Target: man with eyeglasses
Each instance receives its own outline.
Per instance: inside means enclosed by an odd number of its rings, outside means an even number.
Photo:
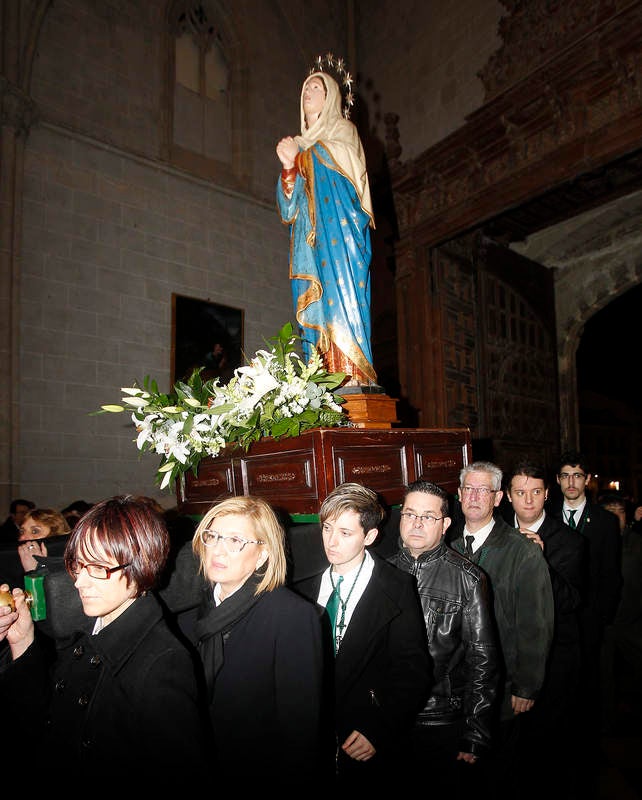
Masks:
[[[492,591],[494,612],[504,665],[503,681],[500,690],[498,727],[489,758],[479,764],[484,768],[487,796],[495,799],[515,796],[522,785],[515,770],[521,715],[531,709],[543,684],[548,654],[553,635],[554,615],[552,587],[547,565],[540,547],[511,526],[500,515],[494,516],[502,498],[502,470],[492,462],[477,461],[461,469],[458,495],[464,521],[452,525],[451,546],[460,553],[464,553],[488,575]]]
[[[613,621],[619,602],[622,584],[621,563],[621,543],[617,518],[599,505],[591,502],[586,493],[591,477],[586,458],[579,450],[568,450],[559,457],[557,473],[557,482],[561,490],[562,498],[550,506],[550,512],[559,520],[566,522],[576,532],[568,531],[569,535],[580,535],[588,541],[588,583],[585,603],[580,612],[580,623],[583,651],[582,681],[580,691],[585,701],[590,701],[591,710],[587,712],[583,727],[584,731],[594,730],[593,741],[597,744],[599,740],[599,713],[594,707],[600,695],[600,663],[605,627]]]
[[[426,788],[426,774],[430,777],[430,791],[437,794],[442,792],[452,799],[463,795],[462,789],[477,772],[469,768],[490,749],[492,720],[499,682],[500,657],[487,579],[483,571],[446,545],[444,536],[451,523],[448,493],[434,483],[418,479],[406,488],[399,523],[401,546],[388,560],[397,567],[415,576],[423,609],[435,682],[429,699],[417,718],[411,738],[410,760],[423,768],[404,771],[403,788]]]

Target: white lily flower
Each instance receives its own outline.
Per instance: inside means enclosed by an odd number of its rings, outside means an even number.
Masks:
[[[184,474],[206,456],[216,457],[230,442],[251,441],[258,431],[251,429],[249,421],[260,410],[260,435],[270,435],[271,425],[299,416],[307,409],[305,430],[314,426],[314,418],[309,415],[310,410],[315,411],[319,422],[323,412],[324,424],[342,424],[342,409],[331,392],[320,387],[314,379],[325,375],[321,355],[314,351],[309,362],[305,363],[292,349],[296,337],[283,338],[285,327],[280,333],[279,353],[259,349],[247,366],[238,367],[228,385],[220,385],[220,378],[213,381],[188,383],[194,395],[186,397],[176,391],[167,395],[134,387],[121,388],[123,405],[103,405],[102,412],[130,410],[132,422],[137,430],[136,445],[138,449],[157,453],[162,459],[157,474],[162,489],[167,488],[175,478],[184,479]],[[328,412],[336,413],[336,420],[332,419]],[[295,424],[291,431],[300,431]]]
[[[143,408],[149,405],[150,401],[143,397],[127,397],[123,398],[123,402],[131,406],[139,408]]]

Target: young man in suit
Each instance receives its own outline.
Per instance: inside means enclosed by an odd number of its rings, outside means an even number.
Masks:
[[[581,675],[581,650],[579,615],[586,587],[588,554],[585,539],[574,535],[566,525],[545,512],[544,507],[549,492],[545,467],[524,459],[515,465],[506,483],[506,492],[509,503],[505,516],[506,520],[541,548],[547,563],[553,592],[555,621],[553,639],[549,653],[543,687],[532,710],[522,721],[520,749],[522,763],[532,777],[523,789],[526,797],[540,797],[550,785],[550,774],[538,766],[543,762],[547,764],[567,793],[573,791],[574,773],[577,762],[570,755],[577,743],[576,716],[577,691]]]
[[[569,534],[582,537],[588,545],[588,582],[585,601],[580,611],[580,630],[582,645],[582,665],[576,726],[581,738],[583,759],[589,768],[581,772],[577,796],[593,797],[598,777],[596,769],[600,755],[601,711],[600,707],[601,691],[600,668],[605,628],[613,621],[618,605],[622,586],[621,563],[621,544],[617,519],[610,512],[591,502],[585,491],[592,477],[585,456],[577,450],[568,450],[560,455],[557,470],[557,480],[562,497],[550,505],[551,514],[572,528]]]
[[[600,654],[605,626],[613,621],[619,602],[622,584],[621,563],[621,542],[618,522],[614,515],[599,505],[591,502],[586,494],[586,488],[592,478],[584,455],[578,451],[565,451],[558,461],[557,479],[562,495],[561,499],[549,509],[551,514],[574,530],[587,541],[589,558],[587,596],[580,619],[584,653],[584,688],[594,697],[599,696],[599,672]]]
[[[319,514],[324,548],[329,565],[323,572],[296,584],[294,588],[330,610],[338,594],[332,629],[335,653],[334,662],[335,727],[337,742],[337,778],[339,788],[360,791],[381,789],[381,781],[403,765],[399,759],[417,716],[426,702],[432,682],[432,671],[423,616],[414,578],[366,549],[377,539],[384,512],[375,492],[357,483],[344,483],[333,490],[323,501]]]

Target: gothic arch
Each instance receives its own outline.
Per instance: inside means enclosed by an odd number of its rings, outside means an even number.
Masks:
[[[623,264],[614,262],[597,277],[595,283],[599,280],[601,285],[609,287],[607,291],[598,291],[595,285],[583,294],[584,302],[573,306],[577,311],[565,318],[558,313],[557,325],[558,331],[558,374],[562,439],[562,450],[566,447],[578,447],[580,440],[578,406],[578,387],[576,363],[576,355],[581,341],[585,326],[590,319],[609,304],[636,286],[642,284],[642,256],[637,252],[632,256],[637,258],[629,272],[623,274]]]

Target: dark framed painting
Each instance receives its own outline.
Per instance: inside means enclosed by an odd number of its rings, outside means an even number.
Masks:
[[[225,385],[233,375],[234,369],[243,364],[243,338],[244,310],[172,293],[172,386],[177,380],[186,381],[197,367],[203,367],[202,379],[220,378],[220,383]]]

